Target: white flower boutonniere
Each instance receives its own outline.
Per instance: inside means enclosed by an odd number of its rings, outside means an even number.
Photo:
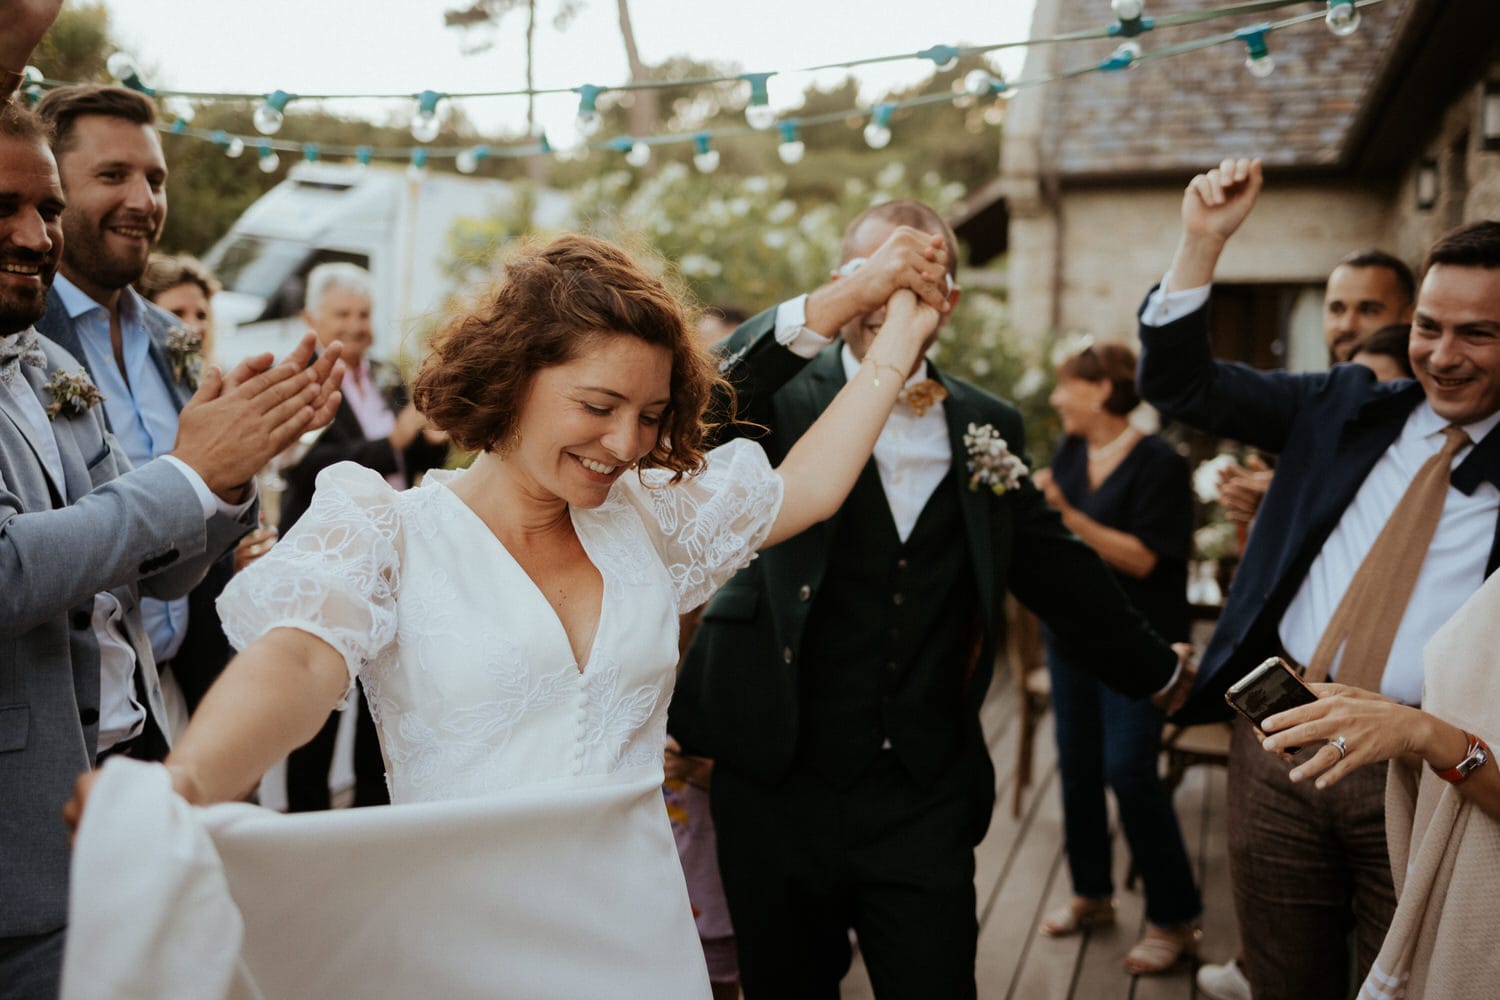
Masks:
[[[45,387],[51,399],[45,410],[49,418],[54,420],[61,414],[65,413],[69,416],[81,415],[105,400],[103,395],[83,369],[72,372],[55,371]]]
[[[990,424],[978,425],[970,423],[963,440],[970,457],[967,466],[971,474],[969,482],[969,490],[976,490],[982,485],[998,496],[1018,486],[1021,480],[1029,471],[1025,464],[1008,449],[1007,443]]]
[[[182,326],[176,326],[167,331],[165,339],[165,347],[174,380],[187,385],[196,391],[201,373],[202,362],[203,335]]]

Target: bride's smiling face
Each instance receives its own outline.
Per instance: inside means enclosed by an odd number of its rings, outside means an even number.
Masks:
[[[519,440],[505,455],[505,464],[518,472],[535,495],[562,500],[572,506],[591,509],[603,503],[614,481],[655,447],[661,433],[662,415],[669,403],[672,354],[665,346],[651,345],[629,334],[601,333],[572,361],[542,369],[532,379],[517,425]]]

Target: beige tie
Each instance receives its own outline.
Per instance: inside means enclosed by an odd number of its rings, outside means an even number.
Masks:
[[[1446,440],[1442,448],[1419,468],[1417,473],[1359,567],[1329,623],[1306,669],[1306,679],[1311,682],[1325,681],[1341,645],[1344,649],[1337,682],[1378,692],[1396,634],[1440,519],[1449,486],[1453,456],[1470,441],[1465,431],[1452,424],[1443,430]]]

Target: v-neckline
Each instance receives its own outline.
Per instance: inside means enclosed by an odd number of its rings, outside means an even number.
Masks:
[[[604,631],[605,617],[611,586],[610,578],[591,549],[586,533],[581,530],[576,513],[570,505],[567,509],[570,521],[588,562],[600,576],[601,586],[600,601],[593,634],[589,642],[585,660],[579,661],[575,656],[571,639],[559,615],[540,587],[478,513],[442,479],[433,478],[434,484],[448,495],[495,545],[519,575],[546,611],[551,623],[559,634],[573,666],[581,677],[589,665],[595,662],[598,646]]]

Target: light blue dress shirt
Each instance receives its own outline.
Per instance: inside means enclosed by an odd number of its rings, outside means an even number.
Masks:
[[[116,363],[111,341],[108,311],[59,273],[53,285],[67,310],[94,379],[105,398],[103,404],[112,432],[135,468],[171,451],[177,435],[178,411],[172,391],[150,354],[150,336],[142,321],[146,304],[132,288],[123,289],[119,303],[124,365],[129,383]],[[166,601],[144,598],[140,601],[142,618],[158,665],[172,659],[181,647],[188,625],[188,599]]]

